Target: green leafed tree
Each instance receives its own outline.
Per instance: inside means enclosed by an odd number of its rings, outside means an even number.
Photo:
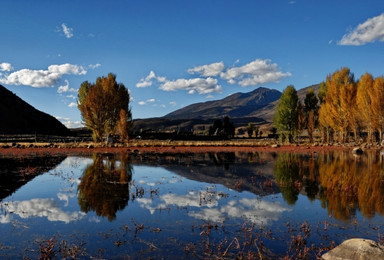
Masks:
[[[253,123],[248,123],[247,129],[247,133],[249,138],[252,138],[254,130],[255,129]]]
[[[304,110],[305,124],[307,128],[309,138],[311,143],[313,142],[313,134],[314,130],[317,126],[318,122],[318,109],[319,111],[318,99],[312,88],[309,88],[306,94],[306,96],[304,100]]]
[[[81,113],[84,124],[88,128],[93,131],[93,138],[95,142],[100,142],[104,136],[118,133],[126,139],[132,120],[132,115],[129,106],[130,95],[127,89],[122,83],[117,83],[115,75],[111,73],[106,77],[98,77],[95,83],[90,83],[86,81],[82,83],[78,92],[78,107]]]
[[[289,85],[283,92],[278,104],[277,107],[274,119],[275,126],[282,137],[282,141],[286,140],[292,143],[294,134],[297,130],[298,124],[298,97],[296,89],[293,85]]]

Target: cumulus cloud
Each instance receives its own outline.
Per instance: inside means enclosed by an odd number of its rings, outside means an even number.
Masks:
[[[189,69],[188,68],[188,73],[193,74],[199,74],[204,77],[213,77],[218,75],[223,71],[224,67],[224,63],[222,62],[219,62],[215,63],[211,63],[213,64],[199,66]]]
[[[281,72],[276,63],[271,63],[271,60],[267,59],[263,60],[257,59],[249,63],[239,67],[233,67],[228,69],[224,72],[220,73],[221,78],[225,79],[228,83],[233,84],[238,84],[244,87],[249,86],[253,86],[273,82],[277,82],[285,77],[291,76],[291,73],[287,72]]]
[[[73,107],[77,107],[77,103],[73,102],[72,102],[68,104],[68,107],[73,108]]]
[[[72,38],[74,36],[73,32],[73,28],[68,27],[65,23],[62,23],[61,28],[62,26],[62,30],[66,38]]]
[[[0,63],[0,71],[4,71],[8,72],[13,70],[14,69],[10,63],[2,62],[4,63]]]
[[[147,77],[140,79],[140,80],[136,85],[136,87],[141,88],[149,87],[152,86],[153,82],[153,80],[155,80],[159,82],[165,82],[166,80],[166,78],[165,77],[157,76],[156,75],[154,72],[155,71],[150,71],[149,75]]]
[[[384,41],[384,13],[380,15],[367,20],[363,23],[358,25],[357,27],[347,34],[346,33],[338,43],[340,45],[353,45],[357,46],[376,41],[377,40]]]
[[[67,74],[78,75],[84,75],[88,72],[81,66],[65,63],[67,64],[55,65],[50,65],[47,70],[40,70],[22,69],[11,73],[0,78],[0,83],[12,85],[23,85],[35,87],[50,87],[56,85],[63,76]]]
[[[200,94],[208,94],[214,92],[222,92],[222,88],[218,83],[217,79],[215,79],[210,77],[208,78],[201,78],[183,79],[179,79],[172,81],[167,81],[160,86],[160,89],[165,91],[169,91],[184,90],[188,91],[189,94],[199,93]]]
[[[77,90],[73,88],[70,88],[69,85],[69,81],[67,80],[65,80],[65,85],[61,86],[60,85],[57,91],[58,93],[71,92],[77,92]]]

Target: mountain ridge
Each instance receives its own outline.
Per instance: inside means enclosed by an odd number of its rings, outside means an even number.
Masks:
[[[221,119],[228,115],[236,127],[245,126],[250,122],[262,125],[272,123],[275,111],[282,92],[275,89],[264,88],[263,86],[249,92],[238,92],[230,95],[222,99],[191,104],[167,114],[163,117],[140,119],[134,120],[134,125],[133,130],[137,132],[143,130],[167,131],[168,130],[183,129],[189,131],[196,127],[196,125],[207,125],[212,124],[215,119]],[[312,87],[316,94],[319,89],[320,84],[315,84],[298,90],[297,91],[299,99],[303,102],[308,89]]]
[[[64,125],[51,115],[38,110],[4,87],[5,86],[0,85],[0,134],[40,134],[51,135],[66,136],[71,135],[70,131]]]

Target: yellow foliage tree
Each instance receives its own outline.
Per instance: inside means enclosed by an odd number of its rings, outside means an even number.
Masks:
[[[326,88],[327,90],[323,98],[323,103],[319,111],[319,120],[321,125],[326,128],[330,127],[339,134],[340,141],[344,141],[349,129],[355,128],[354,123],[357,119],[351,118],[354,113],[351,108],[355,105],[356,91],[356,86],[353,75],[348,68],[343,68],[326,77]]]
[[[85,126],[93,131],[93,141],[100,142],[104,136],[116,133],[118,121],[126,120],[124,134],[128,133],[128,126],[130,125],[132,117],[129,105],[130,96],[128,91],[123,84],[116,82],[116,76],[111,73],[106,77],[98,77],[95,83],[90,83],[86,81],[82,83],[78,93],[78,107],[81,113]],[[123,118],[121,118],[121,113],[123,113]]]
[[[359,114],[362,120],[363,126],[367,129],[368,133],[368,141],[371,142],[372,140],[374,125],[375,125],[374,120],[375,115],[373,113],[373,104],[375,101],[373,84],[374,80],[371,74],[365,73],[360,79],[358,83],[357,98],[357,105],[359,109]]]
[[[377,131],[378,131],[380,135],[380,139],[381,143],[383,140],[384,120],[384,77],[382,76],[380,77],[375,78],[373,86],[375,100],[374,98],[372,107],[374,111],[373,112],[374,117],[375,115],[374,121],[374,125]]]

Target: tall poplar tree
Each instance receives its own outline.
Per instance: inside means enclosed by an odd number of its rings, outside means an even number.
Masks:
[[[81,113],[85,126],[94,132],[92,136],[95,142],[100,142],[104,136],[117,133],[118,122],[120,131],[128,131],[128,125],[130,125],[132,117],[129,105],[130,96],[128,91],[122,83],[117,83],[115,75],[111,73],[106,77],[98,77],[95,83],[90,83],[86,81],[82,83],[78,92],[78,107]],[[125,135],[128,133],[119,133]],[[126,125],[122,122],[125,121]]]
[[[339,138],[341,142],[344,142],[346,136],[349,130],[353,128],[350,117],[351,115],[351,108],[354,103],[354,99],[356,95],[355,86],[354,75],[350,72],[349,68],[343,68],[326,77],[326,92],[323,98],[323,103],[319,112],[319,117],[321,125],[326,128],[331,128],[339,134]]]
[[[297,92],[293,85],[289,85],[283,92],[278,104],[277,107],[274,119],[275,126],[279,132],[282,136],[282,140],[287,140],[292,143],[293,137],[297,130],[298,124],[298,97]]]
[[[384,77],[380,75],[380,77],[375,78],[373,87],[374,89],[375,96],[376,98],[373,103],[374,112],[375,116],[376,128],[380,135],[380,141],[383,142],[384,121]]]

